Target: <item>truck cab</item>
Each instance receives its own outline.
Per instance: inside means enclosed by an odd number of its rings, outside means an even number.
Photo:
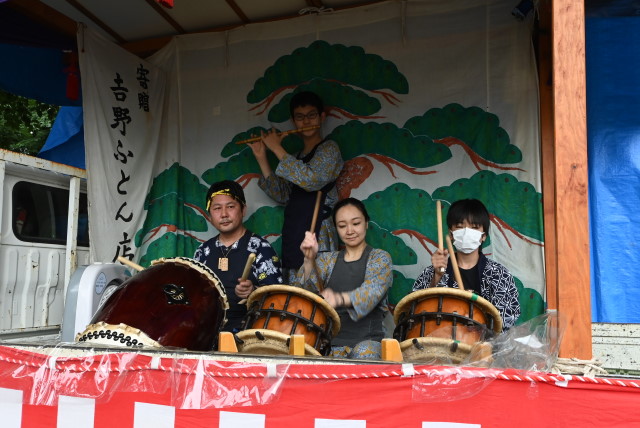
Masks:
[[[86,174],[84,170],[5,150],[0,151],[0,340],[58,335],[63,318],[65,297],[69,281],[77,266],[90,263],[86,184]]]

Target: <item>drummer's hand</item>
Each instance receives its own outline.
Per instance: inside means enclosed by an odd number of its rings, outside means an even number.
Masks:
[[[431,260],[435,272],[433,277],[437,279],[436,284],[444,273],[446,269],[448,260],[448,256],[449,254],[447,249],[441,250],[437,249],[432,255]]]
[[[319,248],[319,246],[315,234],[306,230],[304,239],[300,245],[300,249],[304,255],[306,261],[312,261],[316,258]]]
[[[239,277],[239,281],[235,288],[235,294],[242,299],[246,299],[252,293],[255,288],[251,280],[247,279],[243,281]]]
[[[345,297],[345,293],[336,292],[330,288],[324,288],[320,293],[331,307],[335,308],[339,307],[346,306]]]
[[[267,148],[271,151],[277,156],[279,160],[287,153],[282,146],[283,135],[279,133],[273,128],[267,132],[261,131],[261,135],[262,141]]]

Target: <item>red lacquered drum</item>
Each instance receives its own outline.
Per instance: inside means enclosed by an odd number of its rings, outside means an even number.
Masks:
[[[287,285],[272,285],[258,288],[250,295],[247,303],[248,311],[244,323],[246,329],[236,334],[240,342],[238,346],[239,352],[269,354],[288,354],[289,343],[290,335],[297,334],[305,335],[305,355],[327,355],[331,348],[331,339],[340,331],[340,320],[338,314],[322,297],[300,288]]]
[[[483,341],[495,333],[502,332],[502,320],[498,311],[489,301],[469,291],[443,287],[436,287],[414,292],[404,297],[396,306],[394,313],[396,327],[393,335],[399,342],[405,359],[414,361],[456,363],[465,359],[469,354],[473,345]]]
[[[219,331],[226,321],[225,316],[228,304],[224,288],[215,274],[203,264],[187,258],[172,258],[153,261],[152,266],[140,272],[122,284],[97,310],[89,326],[75,337],[77,341],[111,345],[139,347],[143,346],[164,347],[177,347],[197,351],[210,351],[216,346]]]

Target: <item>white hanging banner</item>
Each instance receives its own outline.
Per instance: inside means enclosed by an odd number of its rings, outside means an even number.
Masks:
[[[81,28],[78,35],[82,81],[86,162],[88,178],[88,188],[92,260],[102,262],[115,261],[119,255],[133,260],[135,255],[134,235],[144,220],[142,216],[144,202],[154,176],[154,167],[159,160],[159,137],[166,81],[165,74],[155,66],[124,50],[87,28]]]

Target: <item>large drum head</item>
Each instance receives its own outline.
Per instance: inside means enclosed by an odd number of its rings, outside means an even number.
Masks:
[[[223,286],[215,274],[204,265],[188,258],[157,259],[150,267],[140,272],[125,282],[106,300],[93,317],[92,322],[83,333],[78,334],[75,340],[105,344],[110,343],[117,346],[123,346],[122,337],[131,336],[131,331],[140,331],[135,343],[128,346],[140,346],[149,345],[149,340],[165,347],[176,347],[199,351],[211,351],[215,346],[219,331],[226,321],[225,314],[229,306]]]

